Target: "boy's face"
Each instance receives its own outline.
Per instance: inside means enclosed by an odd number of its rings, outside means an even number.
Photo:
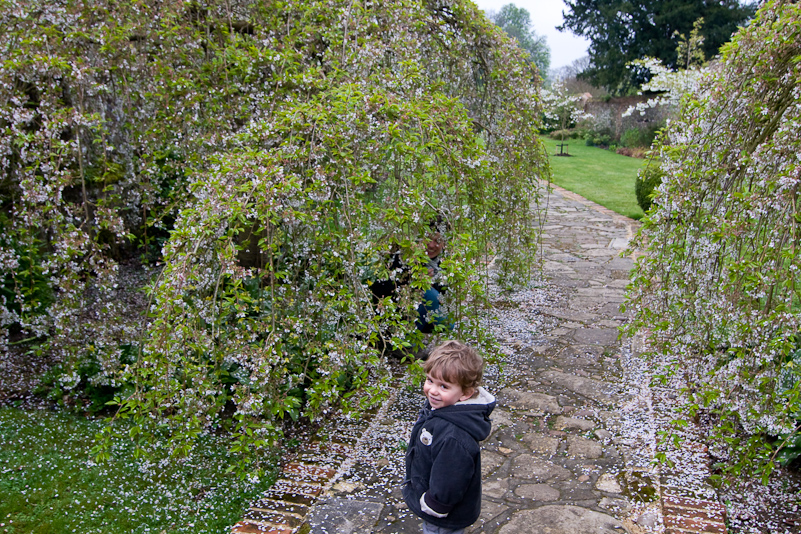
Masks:
[[[444,237],[439,232],[435,232],[429,236],[429,240],[426,245],[426,253],[428,257],[432,259],[435,258],[441,254],[444,248]]]
[[[428,399],[432,408],[437,409],[443,408],[454,404],[460,401],[467,401],[474,392],[470,390],[464,391],[460,385],[446,381],[437,376],[431,374],[427,374],[423,389],[424,393]]]

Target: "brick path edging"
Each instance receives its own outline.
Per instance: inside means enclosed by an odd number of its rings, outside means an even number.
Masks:
[[[718,502],[706,500],[689,498],[675,495],[663,495],[662,500],[665,534],[727,534],[726,519],[726,508]]]
[[[342,473],[350,469],[358,456],[359,439],[347,436],[347,433],[337,432],[337,438],[324,443],[317,441],[305,445],[292,460],[285,464],[277,482],[249,507],[244,518],[232,527],[231,534],[293,534],[302,530],[312,504],[333,485]],[[368,418],[362,419],[362,428],[354,429],[362,435],[368,435],[373,427],[385,417],[386,412],[397,396],[394,389],[392,394],[384,401],[378,411]]]

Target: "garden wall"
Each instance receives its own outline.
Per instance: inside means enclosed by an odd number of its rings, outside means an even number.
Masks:
[[[614,134],[615,139],[619,139],[622,134],[630,128],[649,129],[657,125],[663,125],[667,117],[667,110],[664,105],[646,109],[642,115],[639,111],[635,111],[630,115],[623,118],[623,114],[630,107],[635,106],[639,103],[644,103],[654,95],[636,95],[631,96],[612,98],[607,101],[592,99],[585,104],[584,111],[592,115],[591,123],[593,130],[598,132],[607,131]]]

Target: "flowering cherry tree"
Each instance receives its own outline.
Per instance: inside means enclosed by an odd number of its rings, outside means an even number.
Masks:
[[[645,115],[647,109],[659,106],[667,106],[678,110],[681,99],[684,95],[691,95],[696,93],[702,80],[709,70],[709,66],[693,66],[686,69],[672,70],[665,66],[660,60],[653,58],[646,58],[641,60],[637,60],[631,63],[636,67],[651,72],[652,78],[641,86],[640,94],[647,92],[655,94],[645,102],[639,102],[634,106],[630,106],[623,114],[624,118],[635,112]]]
[[[562,131],[562,140],[564,140],[564,130],[568,129],[580,121],[592,117],[592,115],[584,111],[582,104],[582,97],[579,95],[571,94],[563,81],[559,81],[552,84],[551,87],[542,91],[542,103],[546,122],[556,127]]]
[[[535,72],[518,47],[469,2],[460,0],[374,2],[260,2],[154,3],[150,1],[73,0],[53,5],[22,1],[0,7],[0,45],[7,60],[0,69],[1,158],[4,177],[0,265],[5,275],[0,312],[2,350],[32,342],[57,362],[59,394],[91,386],[117,390],[118,417],[133,419],[131,436],[153,436],[154,425],[167,424],[178,452],[230,410],[239,429],[238,451],[273,442],[285,417],[316,416],[370,386],[378,400],[385,375],[377,336],[389,337],[400,347],[416,342],[418,334],[410,320],[429,277],[422,261],[429,220],[439,215],[447,224],[447,253],[442,262],[449,312],[461,336],[483,342],[480,322],[487,254],[496,254],[503,281],[525,281],[536,240],[537,178],[548,174],[544,152],[537,135],[541,110]],[[391,267],[394,252],[408,261],[410,279],[395,298],[375,304],[370,289],[372,281],[400,276]],[[151,275],[145,306],[132,306],[120,291],[121,272],[133,269]],[[111,445],[113,430],[106,432],[97,450],[101,458]]]
[[[801,317],[801,254],[799,250],[799,201],[801,138],[801,5],[792,2],[770,1],[763,5],[754,21],[723,48],[720,64],[703,78],[698,92],[683,102],[678,118],[671,121],[658,147],[665,175],[634,247],[644,249],[633,276],[628,304],[635,316],[628,333],[645,332],[653,358],[662,365],[661,380],[684,391],[683,418],[707,411],[716,426],[711,441],[727,469],[735,473],[756,467],[767,478],[776,461],[797,442],[801,417],[801,375],[798,371]]]
[[[704,76],[710,67],[706,64],[702,46],[705,38],[699,33],[704,20],[700,17],[693,25],[693,29],[688,37],[675,31],[674,35],[680,39],[676,50],[679,68],[673,70],[664,65],[662,61],[656,58],[648,57],[630,62],[629,67],[649,72],[651,79],[642,85],[639,94],[649,92],[657,95],[644,102],[630,107],[623,113],[623,117],[630,116],[636,109],[641,115],[645,115],[646,110],[658,106],[668,106],[674,110],[678,109],[681,98],[685,95],[696,93]]]

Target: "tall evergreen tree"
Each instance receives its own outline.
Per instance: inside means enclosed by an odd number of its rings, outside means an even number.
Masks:
[[[704,18],[704,26],[701,32],[704,38],[703,51],[707,58],[715,57],[720,46],[729,40],[733,32],[753,16],[756,4],[743,4],[736,0],[564,0],[568,9],[563,12],[564,24],[558,28],[562,31],[569,30],[575,34],[589,38],[591,67],[583,72],[583,76],[597,86],[603,86],[616,93],[623,93],[645,81],[646,72],[630,69],[626,66],[633,60],[651,57],[659,59],[670,68],[677,68],[677,33],[687,35],[693,30],[693,23],[700,18]]]

